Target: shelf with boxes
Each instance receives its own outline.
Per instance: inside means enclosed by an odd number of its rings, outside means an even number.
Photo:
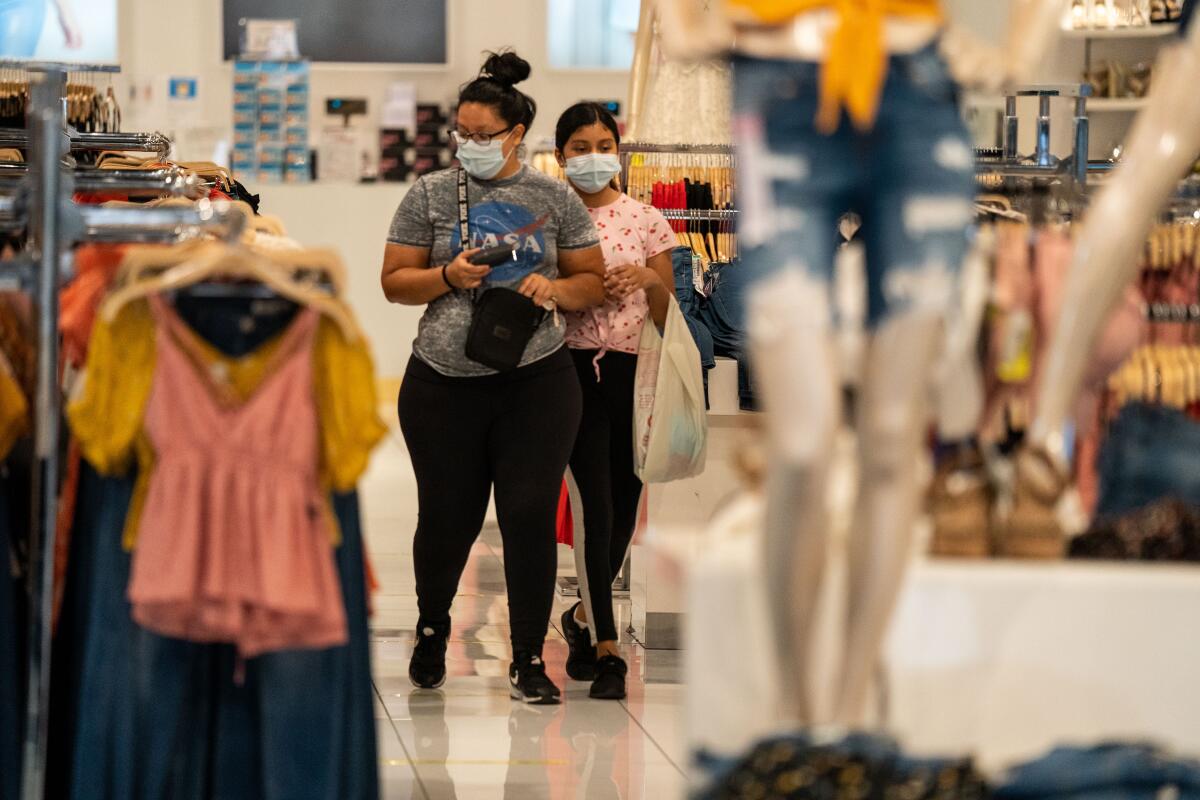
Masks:
[[[404,128],[386,128],[381,131],[379,175],[381,180],[389,182],[407,182],[428,173],[450,166],[453,162],[449,131],[449,114],[442,107],[435,104],[417,104],[415,118],[415,130]]]
[[[310,67],[308,61],[258,61],[242,60],[235,63],[233,77],[233,98],[234,146],[231,165],[235,174],[252,177],[258,183],[299,183],[311,180],[311,156],[309,146]]]

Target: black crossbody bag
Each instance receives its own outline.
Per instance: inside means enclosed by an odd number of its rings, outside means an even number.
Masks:
[[[465,355],[469,359],[499,372],[506,372],[518,367],[533,336],[546,319],[547,312],[534,304],[532,300],[509,288],[494,287],[481,292],[472,289],[473,316],[465,347]],[[467,173],[460,168],[458,178],[458,186],[460,239],[463,249],[470,247]]]

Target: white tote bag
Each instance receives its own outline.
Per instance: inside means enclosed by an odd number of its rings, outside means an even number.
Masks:
[[[700,354],[676,300],[671,297],[664,332],[660,335],[653,321],[648,319],[641,333],[635,382],[634,403],[634,470],[644,483],[663,483],[700,474],[705,468],[707,422]]]

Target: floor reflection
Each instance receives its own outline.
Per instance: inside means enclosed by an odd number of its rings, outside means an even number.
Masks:
[[[453,629],[448,653],[448,682],[441,691],[415,691],[407,680],[407,662],[417,615],[411,551],[416,506],[398,486],[409,470],[402,447],[388,446],[377,456],[364,486],[371,553],[383,589],[376,595],[373,622],[375,682],[379,697],[380,757],[386,800],[670,800],[685,797],[679,654],[646,651],[629,639],[622,644],[630,668],[628,700],[620,703],[590,700],[587,684],[570,682],[565,674],[566,643],[554,626],[549,629],[544,655],[550,676],[565,690],[563,706],[531,707],[511,701],[508,694],[509,628],[499,538],[495,530],[486,531],[474,548],[452,611]],[[618,612],[618,620],[629,620],[627,602]],[[557,601],[554,621],[567,606]]]

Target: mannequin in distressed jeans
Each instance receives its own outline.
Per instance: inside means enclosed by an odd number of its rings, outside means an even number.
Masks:
[[[1015,0],[1008,53],[971,41],[958,32],[944,33],[942,11],[934,0],[883,0],[867,3],[818,0],[663,0],[660,4],[666,49],[680,56],[734,51],[734,130],[738,156],[743,265],[757,273],[747,295],[748,337],[772,460],[768,488],[766,572],[779,663],[787,715],[802,724],[858,725],[863,719],[870,681],[910,556],[922,488],[917,467],[927,420],[925,402],[942,327],[973,219],[973,151],[958,113],[957,84],[1019,82],[1018,69],[1033,71],[1062,13],[1059,0]],[[827,487],[834,437],[842,419],[839,372],[832,333],[830,288],[838,217],[848,209],[859,213],[868,262],[868,322],[872,330],[855,417],[859,442],[859,495],[851,533],[845,637],[831,686],[815,686],[812,638],[825,559]],[[813,698],[830,699],[831,708],[818,707]]]

